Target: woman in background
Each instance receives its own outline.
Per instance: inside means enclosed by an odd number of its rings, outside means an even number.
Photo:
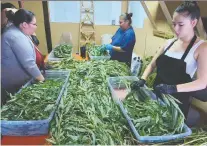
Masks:
[[[131,25],[132,21],[131,16],[132,18],[132,13],[125,13],[121,15],[119,20],[120,26],[120,27],[112,38],[112,42],[111,43],[106,45],[106,49],[109,50],[111,57],[112,60],[118,60],[118,61],[127,63],[130,67],[131,63],[132,54],[136,40],[135,33]]]

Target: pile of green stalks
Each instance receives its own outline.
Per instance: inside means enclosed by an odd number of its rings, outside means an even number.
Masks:
[[[162,98],[165,104],[160,104],[162,103],[157,100],[152,100],[149,93],[150,91],[147,89],[143,87],[140,88],[135,90],[128,89],[126,90],[130,91],[123,102],[124,107],[125,107],[130,118],[131,118],[134,125],[138,132],[141,136],[154,136],[171,135],[181,133],[183,132],[184,120],[185,118],[182,112],[179,108],[177,103],[181,103],[179,101],[170,95],[166,95],[162,94]],[[129,83],[125,82],[125,87],[129,87]]]
[[[203,145],[207,145],[207,126],[203,126],[205,127],[195,128],[193,128],[192,131],[192,135],[191,135],[188,137],[184,139],[184,145],[197,145],[201,146]]]
[[[37,82],[33,84],[30,86],[23,88],[21,92],[16,94],[13,97],[11,94],[11,98],[1,109],[1,120],[10,120],[14,121],[19,120],[39,120],[49,118],[49,116],[52,111],[55,107],[55,104],[63,84],[63,79],[47,79],[45,82],[41,83]]]
[[[58,58],[66,58],[71,57],[72,49],[72,45],[68,44],[62,44],[60,45],[55,48],[54,49],[54,56]]]
[[[48,63],[54,67],[53,69],[70,69],[71,71],[67,91],[61,101],[54,120],[52,122],[50,129],[50,134],[51,136],[47,141],[55,145],[129,145],[136,145],[141,143],[135,139],[126,120],[117,106],[112,99],[108,89],[107,78],[113,76],[126,76],[130,75],[128,66],[119,62],[110,60],[88,61],[78,61],[70,58],[68,59],[64,59],[60,62]],[[177,130],[173,129],[172,131],[168,129],[168,134],[175,132],[181,131],[183,119],[178,110],[178,120],[172,120],[177,114],[168,113],[174,110],[169,111],[167,106],[162,106],[155,102],[146,100],[153,105],[147,105],[147,109],[150,114],[154,113],[153,119],[156,124],[154,130],[157,126],[159,131],[155,131],[156,135],[162,135],[164,132],[158,128],[166,128],[170,124],[177,123],[173,126],[177,127]],[[142,102],[137,104],[137,100],[129,102],[129,111],[136,115],[144,107]],[[169,119],[164,118],[169,122],[163,125],[158,127],[159,123],[163,123],[161,117],[156,118],[161,114],[165,118],[164,110],[167,110],[166,115]],[[148,134],[148,129],[141,127],[144,130],[143,135]],[[149,134],[153,136],[153,126]],[[127,99],[133,98],[133,96],[128,96]],[[157,110],[156,108],[162,109],[162,112]],[[144,108],[141,112],[147,111]],[[135,106],[137,105],[142,107],[140,108]],[[174,104],[170,101],[171,106]],[[155,108],[155,112],[151,110]],[[179,123],[181,127],[178,128]]]
[[[108,56],[108,51],[107,53],[106,49],[105,45],[99,45],[101,46],[97,45],[88,45],[87,48],[88,53],[92,56]]]
[[[189,136],[183,139],[179,139],[177,140],[171,141],[160,143],[154,144],[157,145],[176,145],[180,146],[185,145],[191,145],[202,146],[207,145],[207,126],[202,126],[204,127],[197,127],[191,128],[192,132],[193,133]]]
[[[61,145],[73,145],[77,144],[90,145],[128,145],[137,144],[137,143],[129,129],[127,122],[124,118],[119,110],[118,106],[114,103],[109,91],[107,83],[107,78],[111,76],[126,76],[130,74],[128,66],[126,64],[115,61],[110,60],[108,61],[104,60],[96,61],[74,61],[72,58],[67,60],[63,60],[58,66],[56,62],[56,69],[72,69],[70,76],[67,92],[61,102],[57,111],[57,115],[55,120],[51,126],[51,138],[47,140],[52,144]],[[70,65],[66,64],[70,61]],[[63,64],[67,65],[64,68]]]

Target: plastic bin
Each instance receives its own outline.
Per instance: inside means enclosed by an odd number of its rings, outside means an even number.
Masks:
[[[90,60],[108,60],[112,57],[108,54],[107,56],[93,56],[89,54],[91,53],[88,53]]]
[[[48,61],[60,61],[65,58],[58,58],[54,56],[54,50],[56,47],[60,46],[58,44],[57,46],[56,45],[54,49],[52,49],[53,50],[49,53],[48,57]],[[72,50],[71,52],[71,58],[72,56]],[[65,44],[60,44],[60,45],[64,45]]]
[[[88,57],[89,55],[90,60],[109,60],[111,57],[108,51],[107,50],[108,54],[109,55],[103,56],[92,56],[88,51]],[[94,45],[97,46],[102,46],[100,45]]]
[[[57,71],[49,70],[51,71],[46,71],[45,78],[62,78],[65,80],[62,86],[62,88],[57,98],[55,105],[57,105],[50,115],[47,119],[37,120],[18,121],[13,121],[1,120],[1,133],[2,135],[11,136],[33,136],[44,135],[48,134],[49,130],[49,125],[55,114],[55,112],[59,104],[61,98],[67,85],[69,77],[70,71],[62,71],[64,70]],[[24,88],[32,84],[33,80],[34,79],[32,79],[23,86],[22,88]],[[21,92],[22,89],[20,89],[17,93],[17,94]]]
[[[177,139],[183,138],[188,136],[191,135],[192,132],[190,128],[185,124],[184,127],[184,132],[179,134],[170,135],[158,136],[140,136],[133,123],[131,119],[127,113],[127,111],[124,107],[123,104],[120,99],[119,95],[117,94],[117,90],[116,90],[118,87],[116,83],[117,82],[124,79],[124,80],[131,81],[136,81],[140,80],[136,77],[134,76],[125,76],[121,77],[112,77],[108,78],[108,85],[110,89],[112,96],[112,97],[114,100],[119,106],[123,114],[127,120],[129,125],[137,140],[143,143],[153,143],[164,142]],[[148,94],[154,99],[156,98],[156,96],[153,92],[149,91],[148,90]],[[126,89],[125,85],[121,85],[121,90],[124,90],[125,87],[126,92],[130,92]]]

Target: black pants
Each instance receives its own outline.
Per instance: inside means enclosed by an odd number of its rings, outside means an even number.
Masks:
[[[205,88],[205,89],[193,92],[192,91],[192,96],[195,98],[204,102],[207,102],[207,88]]]
[[[188,114],[191,102],[191,99],[189,94],[185,93],[176,93],[171,95],[174,95],[172,96],[179,100],[182,104],[178,103],[179,107],[183,113],[186,119],[187,119]]]

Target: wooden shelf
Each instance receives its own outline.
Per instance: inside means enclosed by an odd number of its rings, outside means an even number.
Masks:
[[[81,5],[80,10],[80,19],[81,21],[79,29],[79,54],[80,52],[80,47],[86,44],[87,43],[95,43],[95,34],[94,17],[94,8],[93,1],[87,1],[86,5],[90,6],[90,8],[89,8],[85,6],[84,7],[84,2],[82,1],[80,1]]]

